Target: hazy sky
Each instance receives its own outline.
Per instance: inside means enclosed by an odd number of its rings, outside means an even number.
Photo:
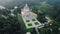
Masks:
[[[57,5],[59,1],[60,3],[60,0],[0,0],[0,5],[9,5],[10,7],[10,4],[14,5],[12,4],[16,5],[14,4],[19,4],[23,2],[24,1],[33,1],[34,4],[34,2],[45,1],[52,4],[57,3]],[[59,4],[59,6],[60,6],[60,5]]]
[[[0,4],[3,4],[8,3],[14,1],[12,0],[0,0]]]
[[[36,1],[34,0],[0,0],[0,5],[3,5],[15,2],[15,3],[19,3],[25,1]]]
[[[16,1],[36,1],[34,0],[0,0],[0,5],[2,2],[2,4],[11,2]]]

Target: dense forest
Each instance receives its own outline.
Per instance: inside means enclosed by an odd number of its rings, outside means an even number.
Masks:
[[[23,8],[25,3],[27,3],[29,5],[30,9],[32,9],[32,12],[36,13],[38,15],[37,19],[40,21],[41,23],[46,22],[45,16],[48,15],[52,21],[52,25],[48,24],[48,26],[45,25],[43,28],[41,28],[40,32],[41,32],[41,34],[44,34],[45,33],[45,34],[60,34],[60,10],[59,10],[60,9],[59,5],[60,6],[60,4],[59,4],[60,0],[39,0],[36,2],[36,0],[35,1],[28,1],[28,2],[24,2],[24,0],[22,2],[18,0],[18,1],[15,0],[15,1],[12,2],[5,5],[5,4],[2,4],[0,3],[1,5],[6,6],[3,8],[0,7],[0,34],[22,34],[21,25],[20,22],[18,21],[18,17],[17,14],[21,14],[21,8]],[[18,8],[16,9],[14,8],[16,5]],[[18,1],[21,2],[21,3],[18,3]],[[33,2],[35,2],[33,3]],[[51,32],[51,31],[53,31]],[[23,3],[22,3],[23,2]]]

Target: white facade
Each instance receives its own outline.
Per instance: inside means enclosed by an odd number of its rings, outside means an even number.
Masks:
[[[26,28],[32,28],[41,26],[41,23],[36,19],[37,15],[38,14],[33,13],[29,8],[27,4],[26,4],[22,10],[21,11],[22,17],[25,24]]]

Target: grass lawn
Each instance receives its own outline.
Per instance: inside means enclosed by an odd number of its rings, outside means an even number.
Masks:
[[[20,14],[20,19],[22,26],[23,27],[25,32],[32,32],[33,30],[33,28],[29,29],[27,29],[23,20],[21,15]],[[29,23],[29,25],[30,25],[30,24]]]

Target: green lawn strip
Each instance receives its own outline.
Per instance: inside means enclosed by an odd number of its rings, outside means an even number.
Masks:
[[[30,22],[30,20],[26,20],[26,22]]]
[[[21,15],[20,16],[20,21],[21,23],[23,28],[25,29],[26,27]]]
[[[35,21],[35,25],[38,25],[40,23],[36,22]]]
[[[30,29],[25,29],[26,32],[33,32],[34,29],[32,28],[28,28]]]
[[[31,22],[29,25],[28,23],[28,26],[32,26]]]
[[[32,21],[35,21],[35,19],[32,19]]]
[[[33,28],[27,29],[23,20],[21,15],[20,14],[20,19],[23,29],[24,27],[25,32],[32,32],[33,30]]]

